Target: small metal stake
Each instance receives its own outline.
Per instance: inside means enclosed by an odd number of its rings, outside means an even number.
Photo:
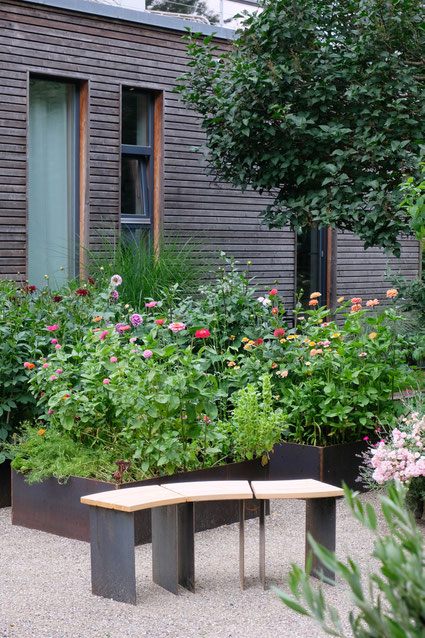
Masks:
[[[266,500],[261,498],[260,502],[259,529],[259,568],[260,580],[262,584],[264,590],[266,589],[265,576],[265,518]]]
[[[244,557],[245,539],[244,535],[245,527],[245,500],[239,500],[239,519],[240,523],[239,528],[239,569],[241,590],[243,591],[245,586],[244,581]]]

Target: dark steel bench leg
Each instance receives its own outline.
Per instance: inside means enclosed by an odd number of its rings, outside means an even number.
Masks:
[[[322,545],[330,551],[335,552],[336,536],[336,498],[315,498],[306,500],[306,562],[311,551],[311,547],[308,540],[307,533],[310,533],[314,540]],[[324,566],[318,558],[313,554],[311,574],[319,579],[323,575],[328,579],[335,582],[335,574]]]
[[[178,583],[193,593],[195,590],[195,572],[194,549],[194,542],[195,532],[194,520],[195,504],[190,502],[177,505],[178,509]]]
[[[177,594],[178,590],[178,528],[177,505],[169,505],[160,507],[152,508],[151,512],[152,530],[152,575],[153,581],[172,593]]]
[[[266,589],[265,574],[265,516],[266,506],[267,500],[262,499],[258,502],[260,503],[259,524],[259,568],[260,580],[264,590]]]
[[[243,591],[245,586],[244,579],[244,560],[245,538],[245,500],[239,500],[239,558],[239,570],[241,590]]]
[[[91,557],[92,593],[104,597],[127,603],[136,604],[135,562],[134,514],[125,512],[92,506],[90,506],[90,533]]]

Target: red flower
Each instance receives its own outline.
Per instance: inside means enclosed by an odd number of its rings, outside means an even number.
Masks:
[[[258,339],[254,341],[254,345],[257,346],[262,345],[264,342],[265,341],[261,338]]]
[[[206,338],[211,336],[209,330],[207,329],[201,329],[196,331],[195,336],[197,338]]]
[[[278,338],[283,337],[285,334],[285,330],[282,328],[278,328],[274,330],[274,336]]]
[[[273,314],[277,314],[278,313],[278,309],[279,308],[276,307],[272,308],[272,312]]]
[[[63,297],[58,295],[53,297],[53,302],[57,303],[61,301],[62,301]]]
[[[270,290],[269,296],[273,296],[277,294],[278,290],[276,288],[272,288],[274,289]]]
[[[25,292],[32,293],[36,291],[37,290],[36,286],[33,285],[29,286],[28,285],[23,288],[23,289]]]
[[[163,319],[159,319],[155,320],[155,323],[159,325],[163,325],[165,321],[165,318],[161,318]]]
[[[88,295],[88,290],[83,288],[80,288],[76,290],[76,294],[80,296],[85,297]]]
[[[88,278],[88,282],[92,285],[96,284],[95,283],[95,280],[91,278]]]

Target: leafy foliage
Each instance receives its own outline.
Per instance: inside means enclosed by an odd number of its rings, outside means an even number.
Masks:
[[[399,484],[390,487],[388,497],[381,498],[382,511],[390,532],[382,537],[378,530],[376,514],[369,503],[365,508],[357,496],[345,488],[346,503],[354,517],[375,534],[373,557],[380,561],[380,570],[363,577],[356,562],[349,558],[346,563],[338,560],[334,554],[310,539],[314,554],[319,558],[323,565],[345,581],[349,588],[351,599],[357,609],[348,616],[353,635],[357,638],[423,638],[425,622],[425,557],[422,535],[412,516],[405,508],[405,489]],[[278,595],[287,606],[301,614],[314,618],[324,631],[332,636],[346,637],[337,609],[326,603],[322,588],[316,589],[309,583],[309,574],[293,565],[289,583],[292,596],[282,591],[277,590]]]
[[[281,227],[288,223],[295,229],[302,230],[316,223],[352,231],[365,241],[365,247],[376,245],[399,253],[398,233],[409,231],[409,215],[398,207],[402,195],[397,189],[400,174],[418,172],[416,156],[424,153],[425,85],[425,29],[422,0],[338,0],[331,2],[312,0],[264,0],[262,12],[247,18],[230,51],[220,55],[209,36],[201,41],[197,33],[187,35],[191,72],[183,75],[178,90],[186,103],[201,115],[203,128],[207,134],[206,151],[211,171],[233,185],[272,193],[275,199],[263,214],[269,227]]]

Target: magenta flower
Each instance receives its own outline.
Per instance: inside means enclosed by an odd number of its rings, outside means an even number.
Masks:
[[[53,414],[54,412],[53,408],[52,410],[51,408],[49,411],[48,409],[48,414]]]
[[[103,381],[103,384],[106,385],[110,383],[111,382],[109,378],[105,378]]]
[[[134,314],[130,316],[130,321],[134,327],[136,327],[140,325],[143,321],[143,318],[138,314]]]
[[[365,441],[369,440],[369,438],[370,437],[366,436],[364,437],[363,438],[364,442]]]
[[[47,326],[47,330],[53,332],[51,331],[56,331],[59,327],[59,325],[50,325],[52,326]]]
[[[115,356],[111,356],[110,358],[110,362],[113,363],[117,362],[117,357]]]
[[[100,340],[104,340],[109,333],[109,332],[110,331],[106,330],[102,332],[100,336]]]
[[[113,301],[117,301],[119,297],[118,292],[115,290],[113,290],[110,295],[110,300]]]
[[[124,324],[120,323],[117,323],[115,326],[115,330],[120,334],[122,334],[124,330]]]
[[[146,350],[143,352],[143,356],[144,358],[148,358],[152,356],[153,356],[153,352],[150,350]]]
[[[110,282],[111,285],[116,287],[121,285],[122,283],[122,279],[120,275],[116,274],[112,276]]]
[[[56,344],[58,343],[58,339],[52,339],[51,342],[51,344]]]
[[[63,370],[61,369],[57,369],[56,372],[56,374],[62,374]]]
[[[156,301],[153,301],[145,303],[145,307],[150,308],[152,308],[156,306],[158,302]]]

